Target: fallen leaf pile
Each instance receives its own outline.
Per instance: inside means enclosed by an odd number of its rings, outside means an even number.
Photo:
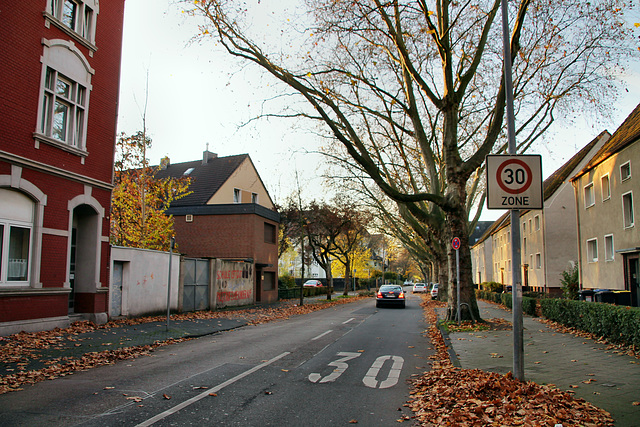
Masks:
[[[42,351],[54,348],[61,348],[76,340],[79,334],[95,331],[134,325],[150,322],[164,322],[167,318],[160,315],[140,318],[115,320],[102,325],[96,325],[88,321],[74,322],[70,327],[63,329],[59,328],[49,331],[27,333],[22,332],[6,337],[0,337],[0,360],[5,366],[16,363],[17,369],[5,369],[6,374],[0,376],[0,394],[21,389],[21,385],[37,383],[44,380],[53,379],[102,365],[112,364],[119,360],[131,359],[146,355],[158,347],[185,341],[185,338],[159,341],[149,345],[127,347],[97,352],[89,352],[77,358],[64,357],[43,361],[46,367],[35,370],[28,370],[24,367],[31,361],[40,359]],[[171,321],[222,318],[244,319],[251,325],[286,319],[291,316],[304,314],[361,299],[365,297],[337,298],[331,301],[323,300],[301,306],[293,302],[288,301],[273,307],[262,307],[236,310],[216,311],[203,311],[171,315]]]
[[[412,380],[412,399],[408,403],[414,414],[414,418],[423,426],[453,425],[458,426],[536,426],[561,424],[565,427],[577,425],[582,426],[610,426],[614,423],[609,413],[594,406],[582,399],[576,399],[568,393],[532,382],[523,382],[513,378],[511,374],[503,375],[476,370],[454,368],[451,363],[444,340],[436,325],[435,307],[443,304],[423,299],[422,303],[427,320],[430,326],[427,332],[436,351],[433,361],[432,370]]]

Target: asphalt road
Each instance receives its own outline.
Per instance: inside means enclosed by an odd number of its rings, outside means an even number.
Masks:
[[[247,327],[158,349],[150,356],[98,368],[28,387],[21,391],[0,395],[0,426],[188,426],[314,426],[347,425],[354,421],[363,426],[392,426],[403,415],[412,415],[403,405],[409,398],[408,378],[429,369],[428,358],[433,352],[422,332],[426,327],[418,297],[410,295],[406,308],[376,308],[374,299],[347,304],[282,321]]]

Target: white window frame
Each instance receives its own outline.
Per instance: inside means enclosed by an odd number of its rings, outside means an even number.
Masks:
[[[583,189],[584,199],[585,208],[588,208],[595,205],[595,198],[593,182],[588,183],[590,184],[585,185]]]
[[[621,201],[622,199],[622,205],[623,227],[625,229],[634,227],[635,219],[633,199],[632,191],[622,194]],[[624,200],[629,200],[628,207]]]
[[[241,190],[237,188],[234,188],[233,191],[233,203],[239,204],[240,202],[241,204],[241,199],[242,195],[241,194]]]
[[[620,165],[620,172],[621,182],[631,179],[632,175],[630,161],[628,161]],[[622,174],[624,170],[628,170],[628,174],[626,176]]]
[[[586,241],[586,245],[587,259],[589,263],[593,263],[598,262],[598,251],[597,238],[593,238],[595,239],[589,239]]]
[[[601,184],[602,200],[603,202],[611,199],[611,195],[610,178],[608,173],[601,177]],[[606,186],[605,183],[605,178],[606,180]]]
[[[79,43],[90,50],[91,57],[97,49],[95,43],[95,39],[97,19],[99,12],[99,0],[47,0],[46,8],[44,12],[45,24],[47,28],[52,24]],[[65,18],[65,4],[76,4],[76,12],[74,24],[70,25]]]
[[[258,204],[259,197],[257,193],[252,193],[251,196],[251,200],[253,204]]]
[[[35,202],[23,193],[19,192],[21,197],[17,199],[20,212],[24,213],[26,208],[32,209],[31,218],[32,222],[19,220],[10,213],[15,211],[10,209],[9,217],[0,217],[0,224],[3,228],[0,232],[0,286],[5,286],[9,287],[18,286],[25,286],[29,285],[31,278],[31,272],[34,246],[34,232],[35,210]],[[25,272],[26,276],[25,280],[8,280],[9,266],[10,242],[11,232],[12,228],[20,228],[27,229],[29,234]],[[32,206],[29,208],[27,204],[27,200]],[[1,188],[6,191],[6,188]]]
[[[539,231],[540,229],[540,215],[535,215],[534,220],[535,231]]]
[[[541,253],[537,252],[535,256],[535,268],[537,269],[541,269],[542,267],[542,262]]]
[[[610,261],[614,261],[614,256],[615,252],[614,247],[614,239],[613,234],[609,234],[604,236],[605,260],[605,261],[609,262]]]
[[[91,78],[94,73],[87,60],[73,43],[65,40],[43,40],[44,50],[41,58],[42,68],[39,104],[36,129],[33,135],[38,149],[41,142],[52,145],[82,157],[87,157],[86,141],[90,94],[92,89]],[[54,136],[54,107],[58,104],[67,106],[70,110],[67,125],[66,139],[62,140]],[[56,82],[67,82],[70,86],[70,96],[62,95],[56,87]],[[77,100],[82,87],[83,97],[82,106]]]

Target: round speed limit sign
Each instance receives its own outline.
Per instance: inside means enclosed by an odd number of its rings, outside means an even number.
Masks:
[[[519,194],[524,192],[529,189],[533,180],[533,177],[531,169],[524,161],[517,159],[510,159],[500,164],[496,173],[496,179],[501,189],[510,194]]]

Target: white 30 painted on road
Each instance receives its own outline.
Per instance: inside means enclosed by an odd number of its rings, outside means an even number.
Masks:
[[[363,383],[367,386],[373,388],[377,388],[378,384],[376,378],[385,361],[390,359],[394,361],[386,380],[380,382],[379,388],[388,388],[397,384],[404,361],[402,357],[388,355],[386,356],[381,356],[376,359],[363,379]]]
[[[382,389],[391,387],[397,384],[405,360],[399,356],[385,355],[377,358],[372,365],[365,376],[362,381],[367,387],[374,388],[378,388]],[[362,353],[344,352],[340,352],[336,355],[343,356],[327,365],[337,367],[332,373],[324,377],[317,373],[311,373],[308,377],[312,383],[322,383],[333,382],[341,376],[349,366],[346,362],[359,357]],[[392,360],[392,366],[386,379],[380,382],[376,379],[386,360]]]

